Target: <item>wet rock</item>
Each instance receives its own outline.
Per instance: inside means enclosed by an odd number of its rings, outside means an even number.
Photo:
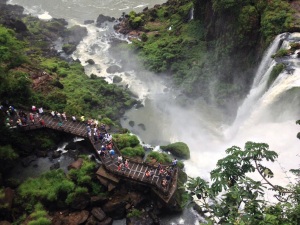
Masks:
[[[28,167],[33,161],[37,160],[37,156],[35,155],[30,155],[32,156],[28,156],[22,159],[22,163],[23,167]]]
[[[140,216],[132,217],[129,218],[128,216],[126,219],[126,224],[135,225],[150,225],[159,224],[159,221],[158,223],[154,223],[154,221],[151,217],[147,212],[143,212]]]
[[[85,62],[91,65],[94,65],[95,63],[93,59],[89,59]]]
[[[88,206],[90,202],[90,198],[88,194],[82,194],[80,195],[75,197],[75,198],[71,204],[71,208],[78,210],[82,210]]]
[[[65,148],[67,150],[73,150],[77,149],[77,146],[75,142],[70,142],[72,143],[68,143]]]
[[[103,205],[102,209],[106,214],[114,219],[120,219],[124,218],[126,213],[125,211],[125,207],[126,203],[125,198],[127,196],[123,196],[123,198],[114,198],[109,201]]]
[[[55,151],[51,154],[53,155],[51,156],[53,159],[58,158],[61,156],[61,151]]]
[[[26,25],[20,20],[12,18],[9,18],[11,19],[5,21],[4,25],[14,30],[18,33],[24,32],[28,30]]]
[[[138,125],[144,132],[146,129],[146,128],[144,124],[142,123],[138,124]]]
[[[93,208],[91,212],[94,217],[98,220],[101,221],[105,219],[106,215],[103,210],[99,207],[94,207],[96,208]]]
[[[113,83],[120,83],[122,80],[123,79],[119,76],[114,76],[113,79]]]
[[[79,159],[72,163],[68,166],[68,170],[73,169],[80,169],[83,163],[83,159],[81,158],[79,158]]]
[[[91,200],[91,205],[94,206],[98,206],[103,204],[107,202],[108,200],[108,198],[104,196],[92,196],[90,202]]]
[[[82,210],[84,211],[70,213],[69,216],[69,224],[81,224],[85,222],[88,218],[89,214],[89,212],[85,210]]]
[[[144,106],[141,101],[138,101],[135,107],[137,109],[144,107]]]
[[[102,14],[100,14],[97,19],[96,21],[96,25],[97,27],[101,27],[101,26],[103,23],[109,21],[107,22],[112,22],[116,19],[114,17],[106,16]]]
[[[58,168],[60,168],[60,164],[61,163],[58,162],[54,163],[54,164],[50,166],[50,170],[60,169]]]
[[[120,67],[116,65],[111,65],[113,66],[108,67],[106,71],[106,72],[110,74],[117,73],[121,72],[121,67]]]
[[[112,225],[113,220],[111,219],[113,218],[108,217],[107,218],[99,223],[97,224],[102,225]]]
[[[129,124],[132,128],[135,124],[135,122],[133,121],[129,121]]]
[[[84,23],[85,25],[89,24],[93,24],[94,22],[94,20],[85,20]]]

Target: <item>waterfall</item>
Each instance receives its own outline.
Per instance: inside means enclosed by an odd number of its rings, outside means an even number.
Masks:
[[[262,122],[264,118],[267,119],[268,115],[264,115],[272,104],[285,92],[293,87],[299,86],[300,77],[299,76],[299,69],[296,64],[291,62],[297,60],[295,56],[289,56],[282,60],[279,61],[283,63],[289,68],[289,71],[284,70],[277,78],[273,83],[267,91],[267,83],[269,79],[271,73],[274,67],[277,63],[276,60],[271,57],[278,49],[283,48],[289,48],[289,42],[295,42],[295,40],[291,34],[284,33],[277,36],[269,47],[264,55],[255,75],[252,87],[247,97],[239,108],[237,113],[237,117],[231,127],[225,133],[226,138],[231,138],[238,132],[240,128],[246,124],[258,122]],[[290,74],[290,71],[293,71],[293,74]]]

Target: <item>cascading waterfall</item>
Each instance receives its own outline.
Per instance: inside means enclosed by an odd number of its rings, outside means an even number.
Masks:
[[[278,49],[283,48],[289,48],[290,41],[295,41],[290,34],[285,33],[277,36],[272,43],[266,52],[257,70],[253,83],[251,90],[247,97],[239,108],[237,114],[235,121],[225,133],[226,139],[232,139],[239,130],[242,125],[248,124],[249,127],[250,123],[254,124],[258,122],[262,122],[266,119],[266,111],[278,97],[286,91],[293,87],[297,87],[298,82],[299,78],[299,68],[294,68],[293,76],[289,71],[283,71],[268,89],[267,84],[271,73],[274,67],[277,63],[275,59],[272,58],[272,55],[275,54]],[[291,61],[295,60],[295,56],[290,56],[285,59],[285,64],[291,67]]]

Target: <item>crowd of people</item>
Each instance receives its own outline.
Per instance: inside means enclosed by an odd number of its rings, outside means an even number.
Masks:
[[[163,188],[167,188],[168,184],[172,182],[172,177],[174,173],[174,170],[177,164],[178,159],[177,161],[176,157],[172,162],[172,165],[170,166],[163,166],[159,163],[158,162],[157,170],[157,174],[161,179],[161,185]],[[150,169],[145,171],[145,177],[149,179],[155,175],[155,171],[154,168],[152,168]]]
[[[79,121],[86,123],[87,134],[90,138],[94,140],[94,144],[101,142],[101,148],[97,151],[100,157],[107,158],[105,157],[110,157],[111,161],[115,159],[116,154],[111,134],[106,131],[106,125],[101,122],[100,126],[98,120],[92,119],[86,120],[84,116],[81,116]],[[6,106],[0,105],[0,111],[7,115],[5,123],[7,127],[12,128],[17,127],[21,127],[31,125],[38,123],[43,126],[45,126],[45,122],[42,116],[44,115],[44,111],[42,107],[38,108],[32,105],[31,112],[28,113],[22,110],[16,110],[13,105]],[[154,167],[146,171],[145,172],[145,176],[148,180],[155,175],[159,176],[161,179],[161,186],[166,189],[168,185],[172,181],[172,177],[174,173],[174,169],[177,164],[177,159],[175,158],[170,166],[164,166],[159,163],[155,172]],[[125,171],[130,169],[129,164],[129,160],[122,157],[122,155],[117,155],[117,171]],[[64,121],[68,120],[66,112],[60,113],[56,111],[51,111],[50,113],[54,119],[58,120],[58,126],[62,126]],[[74,115],[69,118],[74,122],[77,122],[77,118]]]

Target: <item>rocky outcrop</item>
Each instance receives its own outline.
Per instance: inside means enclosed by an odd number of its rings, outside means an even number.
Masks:
[[[91,212],[92,214],[97,220],[102,221],[105,219],[106,215],[103,210],[99,207],[94,207],[96,208],[93,208]]]
[[[79,158],[79,159],[75,161],[68,166],[68,170],[73,169],[80,169],[83,163],[83,159],[81,158]]]
[[[122,71],[121,67],[117,65],[113,65],[109,67],[106,69],[107,74],[108,73],[111,74],[118,73]]]
[[[96,25],[97,27],[101,27],[104,22],[111,22],[115,21],[115,18],[113,17],[106,16],[102,14],[100,14],[97,19],[96,21]]]
[[[84,209],[89,205],[90,201],[90,196],[87,194],[82,194],[77,196],[76,196],[74,200],[73,200],[71,204],[71,208],[77,210],[82,210]]]
[[[87,210],[81,210],[83,211],[74,212],[68,213],[70,212],[56,212],[53,217],[52,220],[52,224],[55,225],[77,225],[82,224],[86,222],[90,214]]]

